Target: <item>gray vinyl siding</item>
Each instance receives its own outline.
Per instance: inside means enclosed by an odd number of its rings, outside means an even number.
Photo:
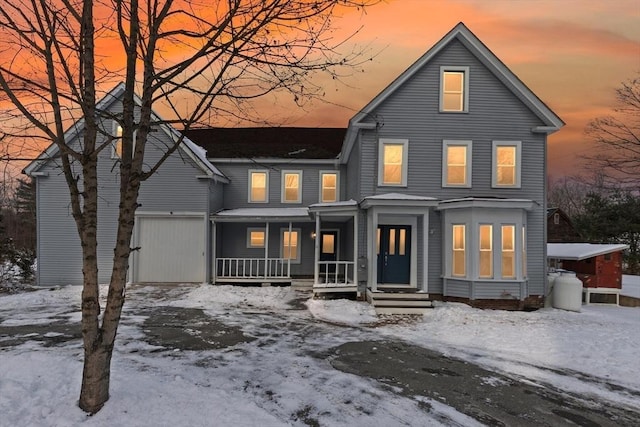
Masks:
[[[455,280],[447,279],[445,289],[446,287],[446,294],[449,296],[461,298],[471,298],[470,286],[470,282],[464,281]]]
[[[340,170],[331,164],[290,164],[286,165],[280,164],[263,164],[258,162],[244,163],[225,163],[219,162],[214,164],[229,178],[230,182],[224,186],[224,209],[279,207],[283,208],[294,207],[305,207],[319,202],[320,171]],[[302,196],[301,203],[281,203],[281,174],[282,170],[293,171],[302,171]],[[268,171],[268,203],[248,203],[249,189],[249,170],[261,170]],[[341,174],[340,178],[342,182],[345,177]],[[341,191],[341,199],[345,193]],[[341,181],[341,189],[344,188]]]
[[[38,221],[38,285],[49,286],[82,283],[82,259],[78,233],[71,212],[69,191],[58,160],[51,160],[39,170],[49,175],[37,177],[38,193],[37,215]],[[203,171],[187,156],[179,150],[164,163],[155,175],[141,185],[138,212],[207,212],[209,184],[207,179],[197,179],[195,175],[203,175]],[[99,283],[108,283],[110,279],[117,221],[119,198],[119,171],[116,161],[111,158],[112,148],[108,147],[100,153],[98,160],[98,253]],[[145,164],[151,164],[161,153],[153,146],[171,143],[163,132],[154,132],[152,137],[160,139],[147,145]],[[109,133],[112,128],[111,121],[106,119],[102,127]],[[113,111],[118,108],[115,102]]]
[[[361,130],[352,155],[360,155],[359,192],[357,199],[376,194],[399,193],[435,197],[441,200],[469,197],[496,197],[530,199],[536,202],[535,208],[527,214],[527,232],[529,293],[540,296],[544,291],[545,274],[544,205],[546,135],[531,133],[533,127],[545,125],[523,102],[458,41],[454,40],[425,66],[388,97],[370,116],[382,121],[376,130]],[[472,188],[442,188],[442,146],[443,140],[472,140]],[[408,174],[406,187],[378,186],[378,146],[380,138],[408,139]],[[439,113],[439,83],[441,66],[469,66],[469,100],[468,113]],[[492,144],[494,140],[521,141],[521,188],[492,188]],[[429,291],[433,293],[442,292],[440,253],[442,249],[441,221],[432,215],[430,226],[434,231],[429,240]],[[350,182],[349,189],[356,188]]]
[[[215,181],[211,181],[209,187],[209,205],[211,213],[215,213],[223,209],[224,205],[224,184]]]
[[[442,261],[441,257],[442,247],[442,234],[440,214],[432,210],[429,217],[429,226],[430,230],[429,239],[428,264],[428,292],[434,294],[443,294],[442,273]]]
[[[343,187],[346,191],[344,199],[348,200],[352,199],[357,201],[361,200],[360,186],[361,178],[359,175],[361,170],[361,154],[359,136],[356,140],[347,164],[345,168],[346,172],[343,181]]]

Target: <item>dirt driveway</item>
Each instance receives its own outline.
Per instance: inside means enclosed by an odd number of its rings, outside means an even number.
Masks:
[[[569,425],[592,426],[640,426],[640,412],[618,406],[611,402],[599,402],[543,384],[490,371],[470,363],[401,341],[385,339],[376,333],[375,327],[347,327],[324,323],[312,318],[302,302],[309,296],[301,292],[298,298],[291,301],[289,310],[277,311],[251,308],[235,313],[233,323],[222,316],[214,317],[200,309],[168,306],[145,306],[141,304],[127,304],[123,324],[129,324],[128,318],[145,317],[141,329],[147,342],[157,347],[155,351],[219,351],[239,345],[256,346],[265,351],[277,344],[281,347],[283,340],[290,341],[290,347],[299,353],[328,362],[333,369],[376,380],[381,386],[399,395],[415,398],[420,396],[438,401],[487,425],[494,426],[548,426]],[[46,347],[80,340],[79,324],[69,322],[69,313],[78,308],[72,308],[48,324],[21,326],[0,326],[0,348],[15,346],[32,339],[40,340]],[[301,416],[299,421],[309,425],[321,425],[317,418]],[[334,336],[342,336],[342,344],[324,346],[317,343],[329,343]],[[635,390],[621,390],[627,393],[640,397]],[[424,412],[430,412],[430,403],[425,403]],[[166,289],[162,289],[163,297],[168,298]],[[360,338],[351,341],[351,336]]]

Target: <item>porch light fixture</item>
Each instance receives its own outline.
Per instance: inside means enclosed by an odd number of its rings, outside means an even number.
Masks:
[[[317,238],[316,237],[316,232],[314,231],[312,231],[310,237],[313,239]]]

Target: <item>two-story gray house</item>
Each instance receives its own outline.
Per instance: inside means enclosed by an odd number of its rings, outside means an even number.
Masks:
[[[380,311],[415,312],[437,299],[467,302],[476,306],[517,308],[541,306],[546,286],[546,206],[545,197],[547,136],[565,124],[510,71],[462,22],[446,35],[349,121],[347,129],[260,128],[190,130],[182,148],[142,187],[133,244],[140,249],[132,255],[129,276],[132,282],[288,283],[297,279],[311,279],[315,293],[360,293]],[[38,193],[38,282],[43,285],[81,282],[80,258],[63,177],[56,168],[55,149],[50,149],[24,171],[36,178]],[[101,210],[101,281],[107,279],[117,204],[117,176],[111,171],[117,159],[117,149],[100,159],[104,206]],[[172,138],[175,130],[165,127],[153,135],[159,143],[150,144],[146,156],[158,156],[164,138]],[[104,100],[101,107],[115,114],[119,110],[119,88]],[[69,130],[68,138],[79,138],[81,122]]]

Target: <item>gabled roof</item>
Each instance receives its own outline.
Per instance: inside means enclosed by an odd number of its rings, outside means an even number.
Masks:
[[[184,133],[194,142],[206,150],[208,158],[275,158],[298,159],[335,159],[340,152],[346,131],[346,128],[313,128],[291,127],[267,127],[227,128],[214,127],[210,128],[191,129]]]
[[[185,136],[179,148],[187,154],[198,166],[205,174],[223,182],[228,182],[228,179],[214,166],[207,160],[204,151],[188,138]],[[57,156],[60,150],[56,143],[52,144],[24,169],[23,173],[30,175],[37,171],[49,160]],[[125,83],[119,83],[116,87],[107,93],[96,105],[96,111],[104,111],[109,109],[113,103],[119,99],[123,94],[125,90]],[[82,131],[84,127],[85,119],[81,118],[70,127],[65,133],[64,137],[65,141],[69,141]],[[161,123],[159,126],[164,133],[175,142],[180,137],[180,133],[166,123]],[[163,122],[159,116],[152,112],[152,121],[159,122]],[[141,101],[138,96],[134,96],[135,102],[141,106]]]
[[[460,42],[474,55],[520,99],[527,105],[527,107],[546,125],[540,128],[540,132],[551,133],[556,131],[565,125],[563,121],[520,80],[516,75],[461,22],[448,33],[398,77],[350,120],[342,154],[340,159],[342,163],[346,163],[354,144],[359,128],[375,128],[375,124],[367,123],[366,119],[393,93],[413,76],[450,43],[456,40]]]

